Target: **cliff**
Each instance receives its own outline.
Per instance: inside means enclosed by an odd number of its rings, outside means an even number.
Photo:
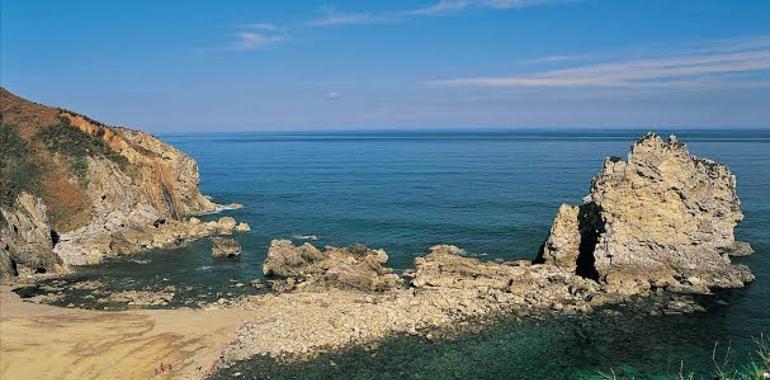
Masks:
[[[193,159],[153,136],[139,131],[109,126],[70,111],[32,103],[0,88],[0,215],[0,276],[7,277],[31,273],[62,272],[67,266],[97,263],[107,256],[172,245],[189,238],[205,236],[218,230],[217,226],[188,221],[188,215],[214,211],[217,206],[200,193],[197,164]]]

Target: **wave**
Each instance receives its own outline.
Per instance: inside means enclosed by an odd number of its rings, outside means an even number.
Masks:
[[[294,235],[293,238],[299,240],[317,241],[319,238],[315,235]]]
[[[240,209],[244,207],[242,204],[236,203],[232,203],[224,205],[218,204],[217,204],[215,208],[213,210],[195,213],[192,214],[194,215],[208,215],[220,213],[224,211]]]
[[[141,264],[147,264],[151,262],[151,260],[149,259],[128,259],[127,261],[132,263]]]
[[[488,255],[488,253],[486,252],[474,253],[476,252],[469,252],[463,249],[462,249],[460,253],[458,253],[462,256],[469,257],[483,257]]]

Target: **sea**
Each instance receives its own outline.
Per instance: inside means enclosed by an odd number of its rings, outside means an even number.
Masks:
[[[235,235],[244,249],[240,259],[216,260],[211,257],[209,241],[203,240],[179,248],[126,256],[98,265],[79,268],[65,285],[98,279],[113,289],[158,289],[172,284],[178,291],[172,306],[195,306],[197,302],[261,291],[232,285],[262,278],[261,267],[271,239],[290,239],[319,246],[361,243],[386,250],[395,269],[406,269],[433,244],[446,243],[463,247],[468,255],[485,260],[535,258],[561,203],[579,203],[606,156],[625,156],[634,141],[645,134],[646,130],[555,129],[551,130],[466,130],[372,131],[179,134],[158,136],[198,160],[202,191],[220,203],[240,202],[245,208],[205,216],[208,220],[230,215],[251,225],[252,233]],[[770,130],[656,130],[662,137],[674,133],[687,144],[691,153],[727,164],[736,176],[745,219],[736,229],[738,239],[750,242],[756,254],[733,260],[750,266],[757,280],[745,289],[720,292],[706,312],[654,317],[640,312],[600,313],[584,317],[556,317],[535,321],[503,321],[451,339],[431,341],[416,337],[393,337],[372,348],[358,348],[322,355],[310,361],[288,364],[257,357],[217,374],[217,378],[464,379],[667,379],[690,373],[710,379],[717,368],[738,368],[751,360],[757,340],[770,334]],[[82,290],[71,290],[59,303],[94,308],[93,296]]]

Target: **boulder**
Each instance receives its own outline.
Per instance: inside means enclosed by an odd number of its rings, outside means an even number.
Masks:
[[[224,217],[220,218],[217,222],[218,229],[223,233],[231,233],[234,229],[235,228],[237,223],[235,219],[231,217],[227,216],[229,217]]]
[[[235,228],[235,229],[237,232],[242,233],[250,232],[251,230],[250,225],[244,222],[239,222]]]
[[[322,251],[307,243],[297,247],[290,240],[272,240],[267,257],[263,265],[263,271],[266,276],[285,279],[293,283],[299,283],[298,287],[306,289],[318,289],[328,287],[369,291],[382,291],[396,288],[402,285],[402,281],[398,275],[394,274],[391,268],[385,266],[388,260],[388,256],[384,250],[373,250],[359,244],[343,248],[339,248],[328,246]]]
[[[241,252],[241,246],[234,238],[230,237],[211,237],[212,245],[212,256],[216,258],[219,257],[231,257],[240,256]]]

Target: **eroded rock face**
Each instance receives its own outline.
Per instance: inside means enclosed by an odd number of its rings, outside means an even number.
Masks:
[[[672,136],[666,141],[653,134],[648,134],[633,145],[626,161],[616,158],[606,158],[603,168],[593,181],[590,194],[582,206],[561,206],[549,237],[543,247],[542,258],[546,263],[556,265],[602,282],[610,292],[629,294],[643,293],[654,287],[674,288],[696,292],[708,292],[711,287],[728,288],[741,287],[753,278],[745,266],[731,264],[726,253],[731,251],[746,252],[746,247],[735,241],[733,229],[743,216],[736,190],[736,179],[726,166],[709,160],[691,156],[685,145]]]
[[[372,250],[362,245],[340,248],[326,246],[323,252],[308,243],[296,247],[290,240],[272,240],[267,257],[263,265],[263,271],[266,276],[288,279],[290,283],[300,283],[296,286],[306,289],[318,289],[328,287],[373,291],[382,291],[397,288],[402,284],[400,277],[393,273],[392,269],[386,266],[388,256],[384,250]]]
[[[241,245],[233,238],[228,236],[226,237],[215,237],[211,238],[212,244],[212,256],[216,258],[219,257],[231,257],[240,256],[241,252]]]
[[[51,233],[45,206],[40,199],[35,197],[23,191],[17,199],[13,207],[7,210],[0,207],[0,223],[3,223],[0,227],[0,278],[9,278],[17,276],[30,276],[34,274],[57,274],[67,272],[62,260],[52,252],[53,241],[57,237]]]

